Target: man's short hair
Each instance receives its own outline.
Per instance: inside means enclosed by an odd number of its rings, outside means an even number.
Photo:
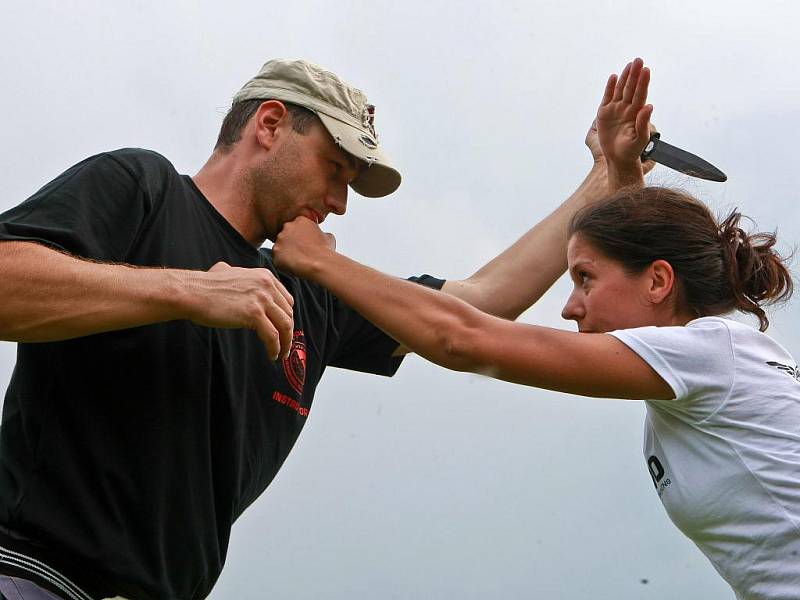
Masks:
[[[225,152],[230,150],[233,145],[241,139],[243,129],[265,100],[255,99],[241,101],[233,104],[224,118],[216,144],[214,148]],[[303,135],[307,133],[314,120],[318,118],[314,112],[301,106],[287,102],[283,102],[291,116],[291,124],[293,131]]]

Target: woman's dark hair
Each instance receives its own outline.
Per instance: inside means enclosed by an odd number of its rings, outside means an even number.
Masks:
[[[265,100],[259,99],[241,101],[233,104],[224,118],[216,144],[215,148],[225,152],[241,139],[242,130]],[[294,131],[304,135],[308,130],[313,120],[317,118],[316,114],[307,108],[291,103],[283,102],[291,116],[291,124]]]
[[[624,191],[602,202],[585,207],[573,217],[569,230],[570,236],[578,234],[608,257],[621,263],[629,273],[640,273],[656,260],[662,259],[670,263],[678,278],[678,304],[699,316],[717,315],[736,310],[754,314],[759,318],[761,332],[766,330],[770,322],[761,306],[789,300],[793,290],[792,278],[785,261],[774,249],[776,238],[774,233],[748,233],[740,228],[741,214],[735,210],[719,222],[702,202],[683,192],[665,188],[647,187],[642,189]]]

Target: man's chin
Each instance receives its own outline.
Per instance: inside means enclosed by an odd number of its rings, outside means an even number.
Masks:
[[[285,223],[281,222],[274,226],[267,226],[266,231],[266,239],[274,244],[278,236],[282,230]]]

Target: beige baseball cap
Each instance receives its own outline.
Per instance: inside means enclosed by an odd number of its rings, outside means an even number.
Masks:
[[[382,197],[390,194],[398,188],[401,182],[401,175],[391,164],[390,159],[381,149],[374,125],[375,107],[368,103],[364,92],[347,84],[335,74],[307,61],[277,59],[266,62],[257,75],[247,82],[234,96],[233,103],[253,99],[280,100],[302,106],[314,112],[340,147],[366,165],[350,185],[356,192],[367,197]]]

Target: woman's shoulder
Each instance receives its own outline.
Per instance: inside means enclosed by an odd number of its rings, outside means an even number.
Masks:
[[[730,336],[732,343],[736,346],[746,345],[751,348],[768,348],[772,351],[780,351],[788,355],[788,351],[768,333],[759,330],[753,326],[728,317],[710,316],[712,317],[702,317],[689,322],[686,326],[699,330],[712,331],[725,329]]]
[[[733,342],[734,332],[739,331],[738,327],[747,328],[747,326],[721,317],[698,317],[685,325],[649,326],[619,330],[610,333],[623,340],[630,339],[637,339],[658,346],[668,347],[677,345],[689,351],[693,348],[697,350],[706,345],[719,348],[721,343],[726,346]],[[760,333],[751,328],[752,333]]]
[[[688,322],[685,326],[693,329],[708,330],[725,330],[729,331],[742,329],[743,330],[749,330],[758,333],[754,328],[726,317],[718,316],[706,316],[700,317]]]

